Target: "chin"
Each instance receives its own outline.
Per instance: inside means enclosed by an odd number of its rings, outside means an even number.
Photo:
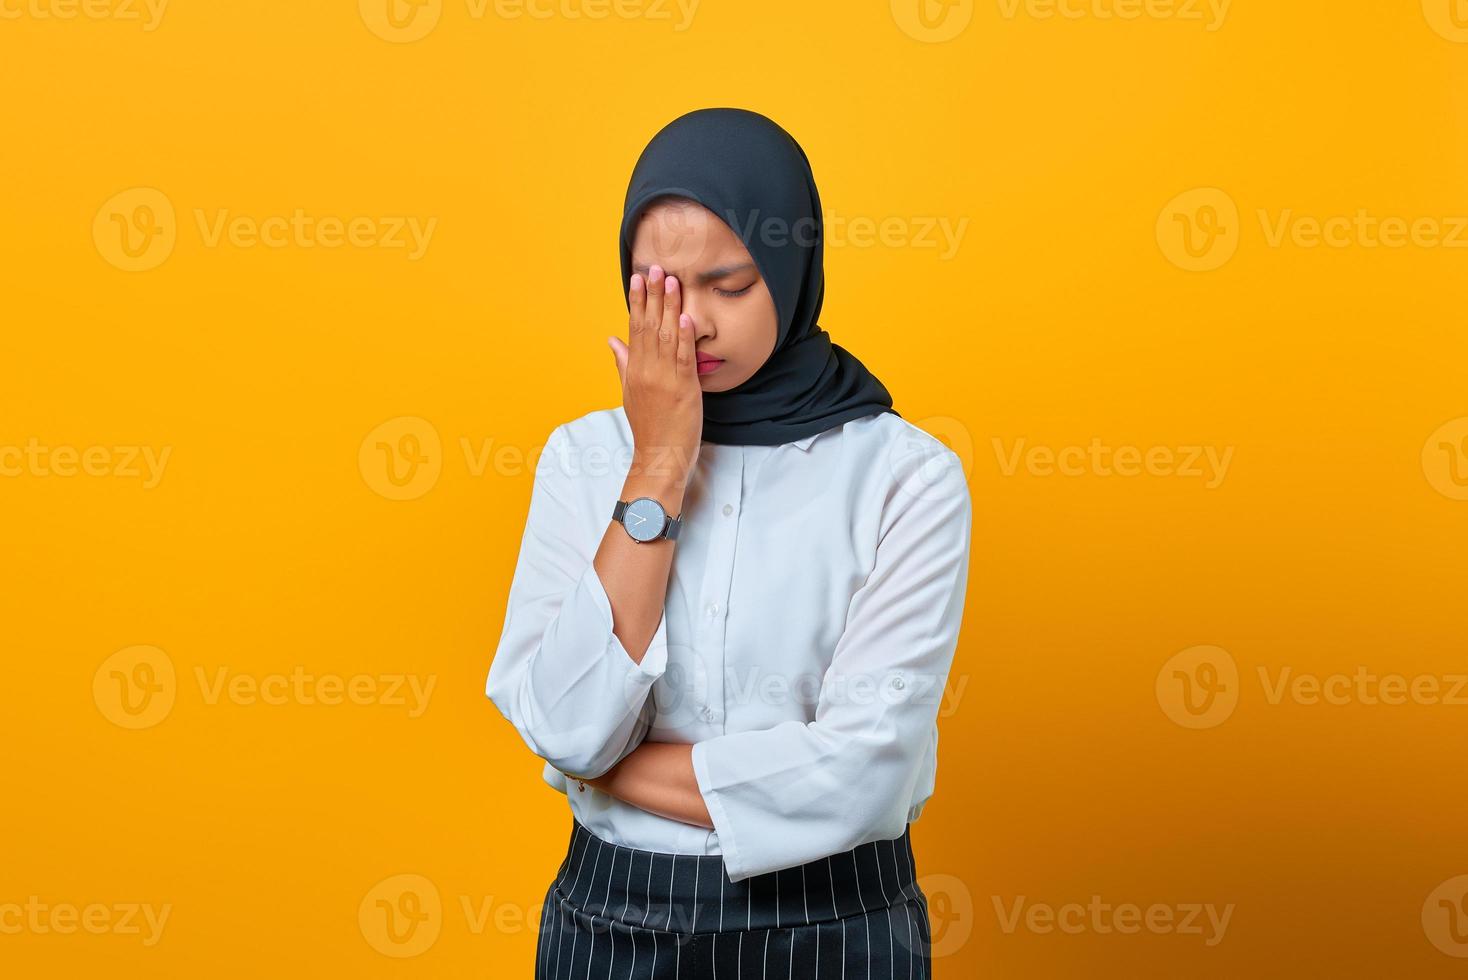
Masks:
[[[701,377],[700,380],[703,390],[713,392],[720,392],[732,389],[738,385],[739,381],[731,383],[726,379],[722,378],[705,377]]]

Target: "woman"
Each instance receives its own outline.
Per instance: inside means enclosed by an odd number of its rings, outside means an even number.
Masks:
[[[821,206],[807,157],[792,137],[769,119],[743,109],[693,111],[663,128],[645,149],[630,180],[621,229],[621,262],[630,315],[628,340],[610,339],[624,391],[623,407],[592,412],[555,428],[541,457],[502,634],[486,693],[546,765],[543,778],[569,797],[573,818],[567,854],[545,898],[536,963],[539,978],[929,977],[930,939],[926,898],[918,885],[908,829],[934,790],[938,702],[955,650],[965,596],[971,515],[967,485],[956,454],[897,414],[884,384],[817,326],[824,292]]]

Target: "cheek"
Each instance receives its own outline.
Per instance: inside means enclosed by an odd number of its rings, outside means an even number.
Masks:
[[[768,356],[773,350],[777,334],[777,326],[772,309],[762,308],[757,299],[750,297],[744,307],[733,316],[731,324],[737,331],[741,352],[746,360],[758,363]]]

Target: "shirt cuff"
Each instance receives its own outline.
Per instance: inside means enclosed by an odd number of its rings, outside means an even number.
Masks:
[[[732,824],[719,795],[713,792],[706,755],[707,747],[704,742],[694,742],[691,752],[691,758],[697,784],[713,823],[730,882],[734,883],[752,876],[753,872],[746,867],[740,849],[740,843],[736,838]]]
[[[564,795],[569,795],[568,779],[562,772],[547,762],[542,768],[542,779],[548,785]]]
[[[632,674],[654,682],[665,673],[667,667],[666,612],[661,613],[656,629],[641,662],[636,662],[613,631],[614,619],[610,600],[596,570],[595,565],[590,563],[583,578],[583,583],[601,613],[604,627],[609,637],[611,647],[620,654],[622,661],[630,668]]]

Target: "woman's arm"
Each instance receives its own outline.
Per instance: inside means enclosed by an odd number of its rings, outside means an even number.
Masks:
[[[923,758],[930,744],[942,690],[954,656],[964,603],[972,508],[960,461],[950,452],[936,474],[929,468],[905,480],[884,523],[874,569],[853,600],[826,679],[846,682],[821,695],[813,722],[784,721],[768,729],[731,732],[691,744],[644,743],[597,786],[612,795],[650,811],[716,830],[732,882],[819,858],[873,840],[894,838],[902,833]],[[874,697],[849,696],[863,682]]]
[[[692,745],[686,743],[644,742],[604,775],[582,780],[586,784],[637,807],[660,816],[710,829],[714,827],[696,780],[691,759]]]
[[[615,501],[605,501],[607,526],[593,562],[613,610],[613,631],[632,660],[641,663],[663,617],[675,542],[664,538],[642,543],[635,542],[620,523],[609,519]],[[671,518],[682,512],[686,488],[686,475],[665,472],[666,466],[653,466],[634,448],[632,465],[624,482],[621,499],[629,501],[639,497],[650,497],[658,501]]]
[[[936,468],[927,466],[904,482],[884,523],[873,572],[854,597],[826,679],[846,682],[828,697],[824,685],[814,721],[803,724],[790,719],[768,729],[733,732],[689,744],[644,742],[602,778],[585,782],[633,805],[670,818],[716,830],[732,882],[836,853],[872,840],[894,838],[902,832],[957,643],[965,597],[972,515],[970,497],[959,459],[950,451]],[[850,695],[864,682],[872,697]]]
[[[586,514],[572,484],[574,470],[539,464],[521,549],[511,584],[504,629],[486,684],[486,693],[536,754],[563,772],[604,773],[635,745],[641,713],[651,687],[666,671],[666,623],[664,610],[674,543],[663,538],[640,545],[612,521],[613,498],[594,503],[605,528],[597,552],[589,562],[579,536]],[[638,276],[632,287],[630,343],[618,352],[628,422],[633,430],[634,458],[621,490],[624,499],[652,496],[674,517],[682,512],[684,491],[696,460],[702,422],[701,397],[694,362],[691,320],[679,318],[681,296],[673,280],[663,281],[660,270],[645,290]],[[574,449],[561,425],[547,442],[547,457]]]
[[[614,611],[593,558],[587,555],[580,529],[584,524],[583,505],[573,483],[575,472],[558,462],[564,454],[580,451],[560,425],[551,435],[537,468],[527,521],[508,596],[505,623],[486,683],[486,693],[532,751],[562,772],[603,773],[641,739],[649,691],[666,669],[666,625],[660,620],[637,652],[626,650],[614,628]]]
[[[905,461],[883,513],[874,565],[865,583],[854,593],[811,721],[786,720],[766,729],[732,731],[695,742],[690,759],[733,881],[838,853],[867,842],[897,838],[905,828],[925,757],[934,743],[940,696],[954,659],[965,601],[971,525],[971,501],[960,459],[949,449],[938,456],[914,455]]]
[[[613,348],[624,391],[624,410],[633,433],[634,454],[620,499],[629,500],[644,496],[656,499],[671,518],[682,513],[687,483],[698,455],[702,428],[702,395],[696,372],[692,322],[681,318],[682,292],[676,278],[664,276],[662,268],[654,265],[646,282],[636,274],[629,285],[629,341],[623,352]],[[639,544],[609,516],[614,501],[606,501],[607,526],[593,562],[613,609],[614,631],[631,657],[639,664],[664,614],[674,543],[663,538]]]

